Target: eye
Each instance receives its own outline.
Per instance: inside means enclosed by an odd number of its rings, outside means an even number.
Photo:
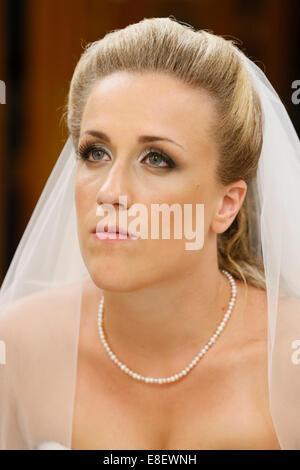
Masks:
[[[142,161],[148,158],[148,159],[153,162],[149,165],[157,168],[161,168],[165,169],[170,168],[174,168],[176,165],[172,159],[165,154],[159,150],[154,148],[150,148],[143,152],[142,156],[146,154],[146,155],[143,159],[139,160]],[[163,165],[159,164],[163,161]]]
[[[102,156],[108,153],[101,147],[98,147],[92,144],[85,143],[87,144],[80,145],[77,153],[80,159],[92,162],[102,161],[103,160]],[[90,154],[91,154],[93,158],[89,159]]]
[[[154,163],[154,164],[155,165],[151,164],[149,165],[155,168],[161,168],[163,169],[174,168],[176,167],[176,163],[170,157],[160,150],[152,147],[151,148],[146,150],[142,153],[142,157],[145,156],[139,161],[142,161],[148,158],[148,159]],[[163,162],[163,165],[160,165],[161,162]]]
[[[148,158],[150,162],[149,166],[153,168],[166,169],[174,168],[177,166],[173,160],[161,150],[152,147],[143,151],[140,161],[141,162]],[[106,155],[110,158],[108,152],[102,147],[96,146],[95,144],[83,143],[79,148],[77,154],[79,158],[86,161],[90,163],[94,163],[102,161],[109,161],[106,159],[104,160],[103,156]]]

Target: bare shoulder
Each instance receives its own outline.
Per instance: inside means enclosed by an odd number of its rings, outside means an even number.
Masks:
[[[228,346],[230,352],[234,348],[237,348],[240,352],[242,348],[246,353],[246,349],[250,352],[260,343],[266,342],[267,338],[268,314],[268,309],[267,294],[265,290],[248,284],[246,286],[242,281],[238,280],[236,281],[237,289],[237,296],[236,303],[232,312],[230,323],[228,325],[228,332],[231,331],[228,335]]]
[[[29,294],[11,302],[0,311],[0,338],[4,336],[17,339],[29,337],[33,340],[33,338],[44,331],[45,333],[59,324],[63,328],[67,328],[69,323],[76,317],[76,309],[80,309],[81,300],[83,291],[83,286],[82,282],[75,282],[70,284],[48,288]]]
[[[298,436],[299,430],[297,415],[297,399],[295,393],[299,388],[299,376],[295,367],[300,363],[300,299],[292,295],[279,295],[275,303],[272,294],[269,300],[266,292],[252,287],[248,307],[249,307],[247,324],[249,327],[246,359],[248,376],[253,379],[252,401],[263,420],[261,424],[251,417],[258,415],[249,413],[249,422],[253,421],[253,429],[257,424],[261,430],[262,441],[267,449],[280,449],[279,436],[284,435],[283,430],[288,425],[290,435]],[[270,385],[268,381],[268,366],[272,369],[271,376],[276,379],[272,382],[272,392],[273,400],[271,409],[270,398]],[[284,403],[285,403],[285,416],[281,415]],[[277,423],[279,435],[275,431],[275,421]],[[271,350],[272,358],[268,357]],[[265,432],[265,439],[262,437]]]
[[[59,429],[58,423],[69,419],[72,385],[75,379],[77,354],[78,334],[82,304],[82,300],[85,284],[81,281],[64,285],[43,289],[20,298],[3,307],[0,313],[0,339],[5,346],[5,367],[0,368],[0,422],[2,411],[11,405],[10,398],[16,399],[16,407],[21,410],[24,420],[21,426],[28,426],[30,436],[55,436]]]
[[[244,292],[246,295],[246,301],[244,313],[244,331],[248,338],[254,342],[267,342],[268,314],[268,301],[267,294],[266,290],[250,285],[248,285]]]
[[[248,286],[248,296],[247,305],[245,311],[245,326],[247,329],[247,335],[255,339],[267,342],[269,335],[276,335],[276,342],[278,346],[283,344],[295,337],[300,338],[300,298],[292,295],[280,295],[275,299],[272,298],[268,299],[268,295],[266,290],[257,288],[253,286]]]
[[[276,315],[276,321],[284,320],[291,325],[293,324],[296,328],[300,326],[300,298],[293,295],[281,294],[275,299],[276,303],[272,297],[269,301],[268,298],[267,290],[258,288],[254,286],[248,286],[248,304],[247,308],[248,310],[247,314],[250,315],[253,321],[253,325],[266,327],[268,320],[273,320]],[[269,302],[271,302],[270,311],[272,318],[268,318],[268,314]]]
[[[231,384],[236,391],[236,399],[230,403],[229,410],[233,411],[236,403],[240,403],[240,414],[231,413],[232,428],[234,432],[232,438],[239,449],[281,449],[276,435],[270,410],[268,380],[268,300],[266,290],[251,285],[247,286],[247,296],[243,283],[238,283],[238,289],[241,307],[237,313],[236,328],[236,339],[227,359],[229,365],[226,370]],[[241,426],[242,422],[247,422],[247,427]]]
[[[67,339],[68,335],[68,331],[72,331],[78,327],[81,311],[88,311],[99,297],[101,291],[90,278],[85,280],[73,282],[69,284],[43,289],[20,298],[10,303],[0,311],[0,338],[15,338],[16,341],[22,338],[31,338],[32,342],[41,335],[49,336],[56,328],[61,334],[65,333]]]
[[[76,359],[78,336],[82,306],[82,301],[85,284],[81,281],[59,286],[43,289],[20,298],[11,302],[0,311],[0,339],[5,351],[5,364],[11,366],[3,368],[2,373],[6,370],[14,375],[14,381],[23,391],[29,399],[35,384],[49,383],[50,377],[56,380],[59,378],[61,384],[69,377]],[[43,373],[48,375],[44,377]],[[39,385],[35,389],[39,389]]]

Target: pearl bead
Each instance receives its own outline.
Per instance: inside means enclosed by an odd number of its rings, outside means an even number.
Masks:
[[[159,378],[145,377],[137,373],[130,370],[126,365],[121,362],[111,350],[106,340],[102,326],[103,318],[104,296],[102,296],[99,305],[97,321],[99,336],[112,361],[116,363],[122,371],[123,371],[129,376],[137,380],[147,383],[156,383],[161,384],[174,382],[187,375],[216,341],[231,315],[231,311],[234,306],[237,294],[237,287],[234,278],[229,272],[222,270],[222,271],[227,277],[231,286],[231,298],[228,309],[224,316],[222,321],[218,326],[216,330],[207,343],[190,363],[187,367],[180,372],[165,378]]]

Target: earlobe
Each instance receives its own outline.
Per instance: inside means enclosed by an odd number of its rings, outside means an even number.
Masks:
[[[226,231],[229,227],[233,221],[238,211],[229,211],[222,206],[221,210],[216,213],[212,222],[211,227],[214,233],[222,233]]]

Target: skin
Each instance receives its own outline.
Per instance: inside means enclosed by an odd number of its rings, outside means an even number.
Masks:
[[[219,271],[217,261],[216,237],[230,226],[242,205],[247,189],[244,180],[238,180],[225,187],[216,181],[217,147],[210,133],[217,116],[213,99],[203,90],[192,89],[175,78],[162,73],[142,73],[117,72],[102,79],[92,89],[84,110],[80,130],[79,147],[86,143],[93,143],[105,152],[89,152],[91,163],[78,158],[75,187],[75,197],[80,248],[92,281],[86,283],[84,292],[85,314],[81,321],[80,347],[72,448],[159,448],[229,448],[233,445],[251,448],[278,448],[268,411],[266,376],[266,295],[255,288],[249,288],[247,302],[243,283],[237,281],[237,301],[230,319],[217,341],[188,376],[171,385],[145,384],[128,377],[109,359],[99,339],[94,323],[101,293],[105,296],[104,327],[110,346],[119,359],[135,371],[151,377],[167,377],[185,368],[210,338],[228,308],[232,290],[226,276]],[[119,195],[127,195],[127,210],[135,203],[143,203],[149,211],[152,203],[204,204],[204,247],[200,250],[187,251],[184,247],[187,240],[141,239],[130,242],[105,243],[96,241],[89,232],[102,219],[96,216],[97,205],[113,204],[118,212],[125,209],[119,206]],[[151,153],[141,158],[142,151],[154,147],[168,155],[176,164],[176,168],[166,169],[157,168],[165,162],[150,159]],[[139,135],[165,136],[180,145],[165,141],[138,144]],[[103,131],[110,137],[111,143],[87,134],[88,130]],[[127,432],[117,432],[118,426],[126,426]],[[241,434],[241,427],[246,421],[247,426]],[[102,424],[94,416],[104,417]],[[262,410],[257,419],[257,405]],[[242,415],[236,415],[236,406]]]

